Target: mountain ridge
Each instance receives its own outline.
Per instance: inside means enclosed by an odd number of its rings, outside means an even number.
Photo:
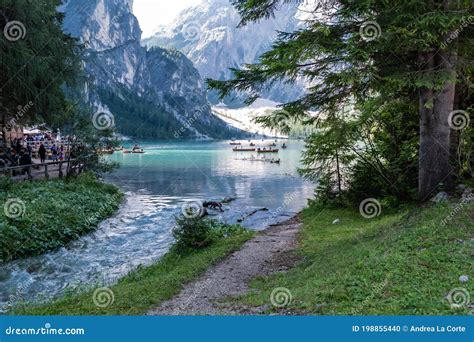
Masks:
[[[114,117],[114,121],[119,132],[128,136],[153,138],[176,138],[176,132],[180,132],[179,138],[227,138],[241,133],[212,114],[203,80],[198,72],[184,54],[160,48],[146,49],[141,46],[141,31],[137,18],[132,14],[133,0],[70,0],[61,6],[60,10],[66,15],[63,26],[65,31],[78,39],[85,47],[84,72],[93,79],[84,86],[87,100],[96,111],[110,112]]]
[[[228,0],[204,0],[200,4],[184,9],[170,25],[160,27],[154,35],[142,40],[142,44],[148,48],[152,47],[175,48],[183,52],[194,64],[204,78],[221,79],[229,79],[232,75],[229,68],[239,68],[245,64],[257,62],[259,56],[264,52],[269,50],[279,31],[292,32],[305,23],[300,17],[299,7],[292,4],[284,5],[276,14],[275,18],[237,28],[240,21],[240,15]],[[304,85],[301,81],[291,85],[278,82],[262,94],[264,98],[281,103],[291,101],[302,95],[304,91]],[[227,98],[224,102],[231,107],[242,107],[244,94],[236,94],[235,99]],[[211,92],[209,96],[211,103],[215,104],[219,102],[216,94]]]

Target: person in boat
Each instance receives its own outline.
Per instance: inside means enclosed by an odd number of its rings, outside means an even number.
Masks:
[[[284,143],[283,142],[282,148],[287,148],[287,145]]]

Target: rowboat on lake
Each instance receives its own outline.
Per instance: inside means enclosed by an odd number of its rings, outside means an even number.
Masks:
[[[257,149],[257,153],[278,153],[279,151],[279,149],[275,148],[269,148],[263,147],[265,148],[259,148]]]
[[[255,148],[249,147],[248,148],[244,147],[234,147],[233,150],[235,152],[255,152],[256,150]]]

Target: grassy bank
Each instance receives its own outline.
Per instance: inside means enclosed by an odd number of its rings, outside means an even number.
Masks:
[[[114,186],[100,182],[87,174],[67,182],[60,180],[25,182],[12,182],[5,178],[0,180],[0,260],[9,260],[36,255],[61,247],[96,228],[99,222],[113,214],[118,208],[123,198],[123,194]]]
[[[241,304],[268,308],[266,313],[325,315],[343,314],[356,315],[438,315],[467,314],[468,308],[452,309],[445,298],[450,291],[456,288],[463,288],[474,295],[473,276],[474,201],[461,205],[457,203],[444,204],[422,209],[417,208],[391,214],[383,212],[379,219],[365,219],[357,212],[346,210],[326,210],[306,209],[303,214],[304,228],[300,236],[301,246],[298,251],[303,261],[290,271],[255,280],[249,295],[235,300]],[[282,309],[270,305],[272,290],[283,287],[288,289],[293,297],[291,303]],[[462,275],[469,275],[469,281],[462,284],[458,278]],[[453,212],[452,219],[441,223]],[[339,224],[331,224],[337,218],[341,219]]]
[[[154,265],[138,269],[122,279],[116,284],[106,289],[100,288],[84,291],[80,294],[72,293],[54,302],[44,305],[36,306],[18,307],[11,313],[23,315],[137,315],[144,314],[161,302],[171,298],[180,292],[183,284],[197,278],[211,266],[232,252],[238,249],[254,235],[251,231],[239,230],[226,237],[222,238],[205,248],[188,253],[184,255],[177,252],[176,247],[172,249]]]

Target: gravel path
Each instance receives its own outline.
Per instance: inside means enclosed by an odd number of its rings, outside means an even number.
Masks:
[[[244,244],[242,248],[211,268],[197,280],[185,285],[180,294],[170,300],[163,303],[157,308],[151,310],[148,315],[218,315],[257,314],[266,308],[252,308],[232,306],[218,301],[230,296],[242,295],[248,291],[248,284],[251,279],[260,275],[266,275],[276,272],[289,270],[298,260],[294,252],[297,246],[297,235],[301,226],[300,220],[296,217],[275,226],[271,227]]]

